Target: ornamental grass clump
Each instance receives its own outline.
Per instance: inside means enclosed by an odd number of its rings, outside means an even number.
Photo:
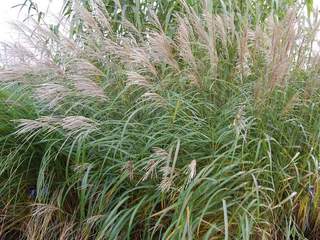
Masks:
[[[319,234],[319,146],[320,98],[318,85],[319,55],[312,47],[317,41],[314,32],[319,23],[315,12],[312,24],[308,25],[299,4],[274,15],[269,12],[249,14],[235,2],[217,6],[211,0],[192,4],[188,1],[177,1],[168,18],[163,17],[163,8],[142,4],[139,15],[128,16],[123,8],[105,7],[102,2],[94,0],[87,6],[75,0],[70,23],[77,24],[69,38],[41,22],[26,26],[22,24],[16,26],[23,34],[23,43],[8,45],[14,61],[0,69],[0,199],[1,211],[0,236],[22,239],[316,239]]]

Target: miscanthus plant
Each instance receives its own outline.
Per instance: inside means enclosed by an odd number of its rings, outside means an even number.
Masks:
[[[0,235],[12,239],[317,239],[320,230],[319,148],[320,97],[318,88],[319,56],[314,49],[316,32],[320,23],[316,12],[307,22],[300,8],[290,8],[280,21],[271,15],[261,22],[252,21],[249,15],[238,15],[235,7],[216,12],[208,2],[203,2],[197,10],[182,0],[170,33],[164,29],[162,22],[152,10],[148,14],[148,27],[142,32],[127,20],[121,23],[125,31],[115,31],[107,12],[95,0],[91,12],[80,4],[75,5],[74,14],[84,24],[80,37],[69,38],[51,31],[44,25],[36,24],[32,27],[17,25],[24,42],[6,46],[13,63],[0,70],[0,196],[1,214]]]

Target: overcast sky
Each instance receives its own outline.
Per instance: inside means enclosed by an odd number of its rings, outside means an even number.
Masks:
[[[9,23],[10,22],[17,20],[21,21],[25,19],[26,15],[25,16],[26,10],[22,13],[19,14],[19,7],[11,8],[16,5],[24,2],[24,0],[0,0],[0,41],[8,41],[12,40],[15,36],[13,32]],[[60,11],[64,0],[34,0],[38,5],[39,10],[43,12],[47,12],[48,6],[50,6],[50,10],[47,14],[48,17],[46,19],[47,22],[53,23],[56,21],[56,17],[59,16]]]

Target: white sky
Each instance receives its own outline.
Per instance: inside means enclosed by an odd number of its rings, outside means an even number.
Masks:
[[[9,41],[15,38],[15,35],[11,28],[9,23],[16,20],[23,21],[26,17],[25,13],[28,10],[24,9],[24,12],[19,15],[19,7],[11,8],[16,5],[24,2],[26,0],[0,0],[0,41]],[[43,12],[47,12],[48,6],[50,4],[49,12],[45,15],[49,16],[45,19],[49,23],[54,23],[59,15],[63,2],[63,0],[34,0],[38,5],[39,10]]]

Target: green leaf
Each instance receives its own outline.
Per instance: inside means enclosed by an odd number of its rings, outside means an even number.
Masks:
[[[306,0],[307,13],[310,18],[310,15],[312,11],[313,7],[313,0]]]

